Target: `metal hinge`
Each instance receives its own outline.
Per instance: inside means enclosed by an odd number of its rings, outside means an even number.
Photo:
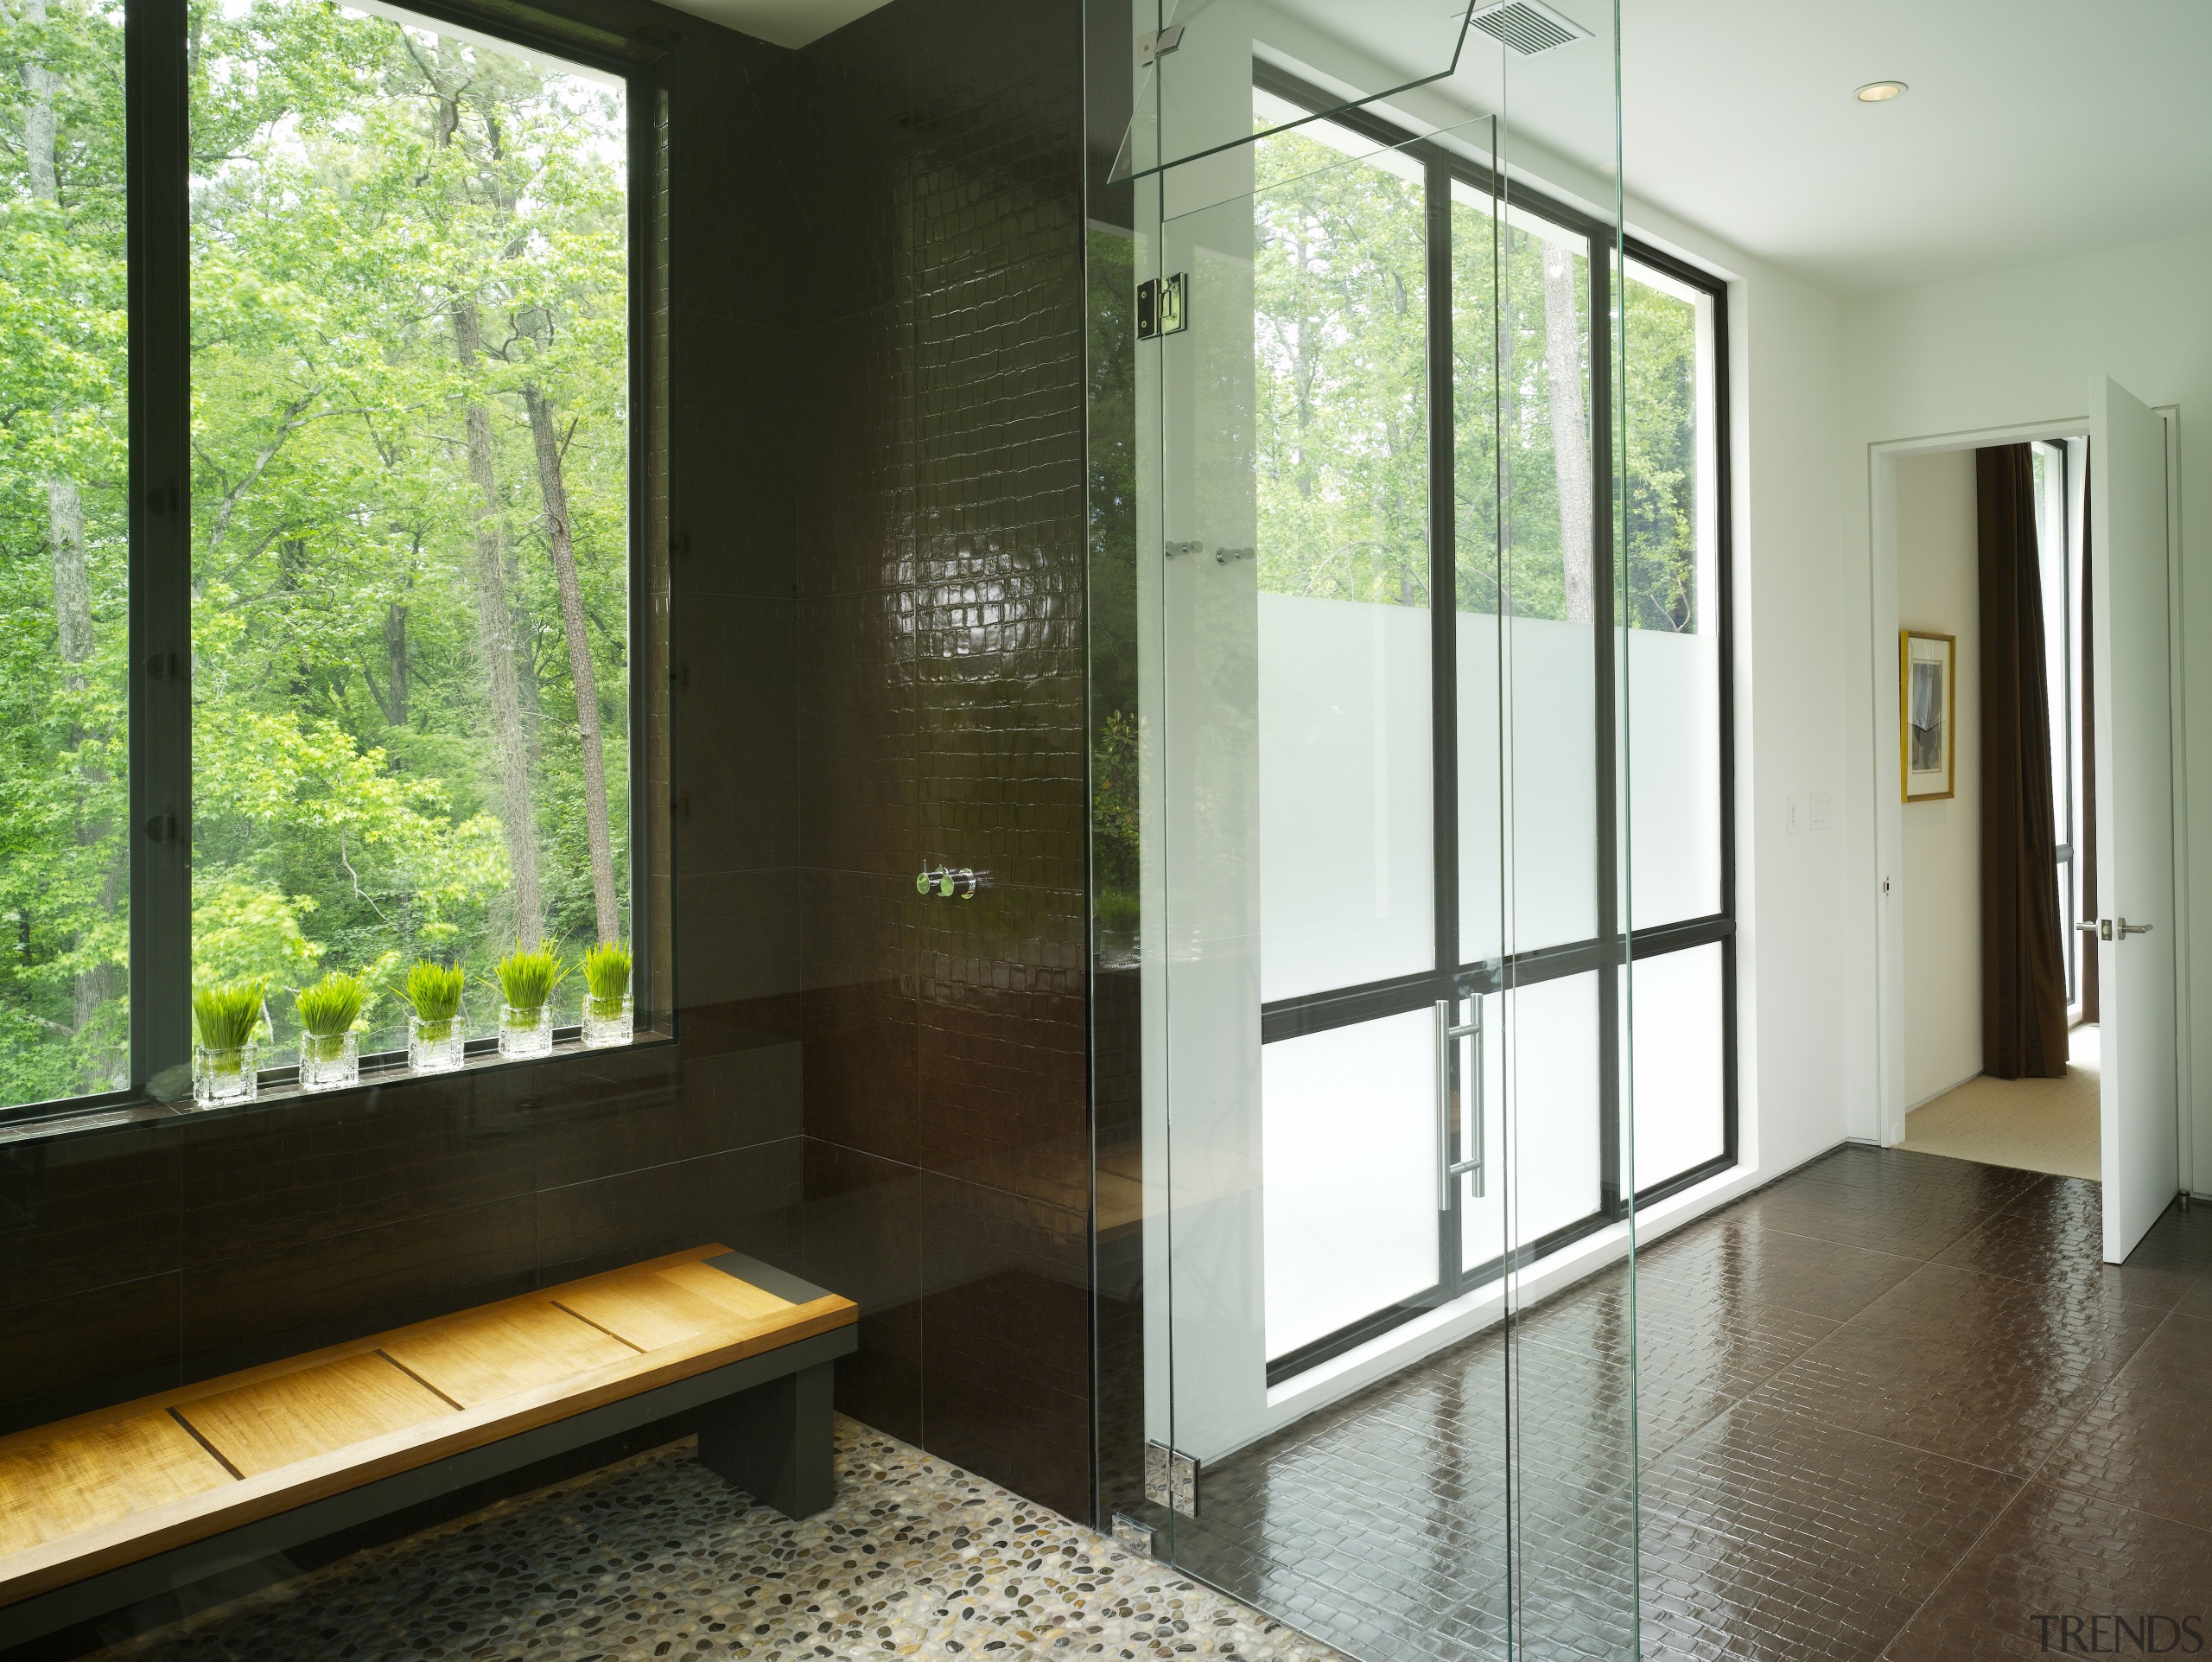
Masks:
[[[1139,340],[1147,340],[1182,332],[1187,326],[1187,273],[1179,273],[1141,283],[1137,291],[1137,333]]]
[[[1177,49],[1184,33],[1185,25],[1175,24],[1163,29],[1144,35],[1137,42],[1139,65],[1142,67],[1153,65],[1160,58]]]
[[[1152,1525],[1125,1513],[1117,1512],[1113,1516],[1111,1535],[1117,1544],[1146,1558],[1157,1558],[1155,1532]]]
[[[1147,1442],[1146,1455],[1146,1499],[1181,1515],[1192,1518],[1198,1517],[1198,1460],[1158,1441]]]

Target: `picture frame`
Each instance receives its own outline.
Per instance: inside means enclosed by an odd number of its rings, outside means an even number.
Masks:
[[[1900,748],[1901,799],[1905,802],[1939,800],[1955,795],[1956,636],[1950,634],[1908,629],[1900,631]]]

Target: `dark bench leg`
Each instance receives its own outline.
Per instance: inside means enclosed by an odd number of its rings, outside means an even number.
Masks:
[[[699,1458],[711,1471],[794,1520],[809,1517],[828,1506],[834,1497],[832,1466],[833,1363],[823,1362],[710,1404],[703,1411],[698,1439]]]

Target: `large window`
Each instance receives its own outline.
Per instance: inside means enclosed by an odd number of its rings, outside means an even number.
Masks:
[[[1257,523],[1262,1048],[1269,1379],[1276,1384],[1496,1277],[1509,1255],[1550,1251],[1652,1197],[1725,1168],[1735,1156],[1722,283],[1631,240],[1620,261],[1604,223],[1496,176],[1471,150],[1408,138],[1365,113],[1302,122],[1299,88],[1265,67],[1257,72],[1254,256]],[[1434,1007],[1440,999],[1459,1022],[1512,1025],[1515,1118],[1503,1118],[1503,1042],[1457,1059],[1447,1141],[1455,1162],[1514,1140],[1516,1206],[1469,1173],[1439,1207]]]
[[[469,1035],[491,1035],[500,1000],[493,965],[517,944],[552,940],[565,956],[632,937],[631,155],[627,83],[620,76],[385,6],[359,11],[311,0],[219,0],[149,14],[175,29],[135,57],[129,119],[146,122],[145,155],[125,192],[122,10],[86,0],[38,0],[9,13],[4,301],[9,333],[0,454],[8,548],[0,744],[10,811],[0,839],[0,895],[14,950],[0,982],[0,1108],[175,1079],[192,987],[265,983],[264,1065],[294,1060],[295,991],[335,969],[367,984],[359,1048],[390,1054],[406,1044],[402,977],[422,959],[464,969]],[[188,690],[188,711],[130,747],[126,716]],[[127,367],[143,361],[184,395],[126,410]],[[157,137],[167,110],[181,109],[188,155],[178,175]],[[139,283],[126,308],[122,258],[127,219]],[[569,977],[554,1019],[573,1022],[583,977]],[[189,858],[134,858],[133,837]],[[162,455],[186,488],[162,486]]]
[[[130,1019],[128,323],[124,6],[96,0],[27,0],[0,13],[0,1105],[124,1088],[130,1074]]]

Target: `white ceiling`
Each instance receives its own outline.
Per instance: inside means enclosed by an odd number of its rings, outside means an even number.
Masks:
[[[888,0],[668,0],[676,8],[774,45],[799,48],[887,3]]]
[[[1836,294],[1863,293],[2212,227],[2212,0],[1622,0],[1623,151],[1629,192]],[[1608,0],[1551,0],[1561,12],[1599,29],[1598,37],[1509,67],[1509,116],[1522,131],[1565,155],[1598,166],[1610,146],[1604,69]],[[1283,12],[1408,68],[1437,67],[1439,21],[1450,22],[1455,0],[1273,0]],[[783,46],[803,46],[886,3],[882,0],[673,0],[688,11]],[[1498,48],[1480,41],[1450,89],[1470,109],[1497,108]],[[1859,105],[1853,91],[1879,78],[1905,80],[1910,92],[1887,105]],[[1208,0],[1182,0],[1175,12],[1202,28]]]
[[[1630,191],[1839,294],[1861,293],[2181,234],[2212,226],[2212,3],[2200,0],[1622,0],[1624,171]],[[1906,81],[1910,92],[1886,105],[1859,105],[1853,89],[1880,78]],[[1569,13],[1590,0],[1560,0]]]

